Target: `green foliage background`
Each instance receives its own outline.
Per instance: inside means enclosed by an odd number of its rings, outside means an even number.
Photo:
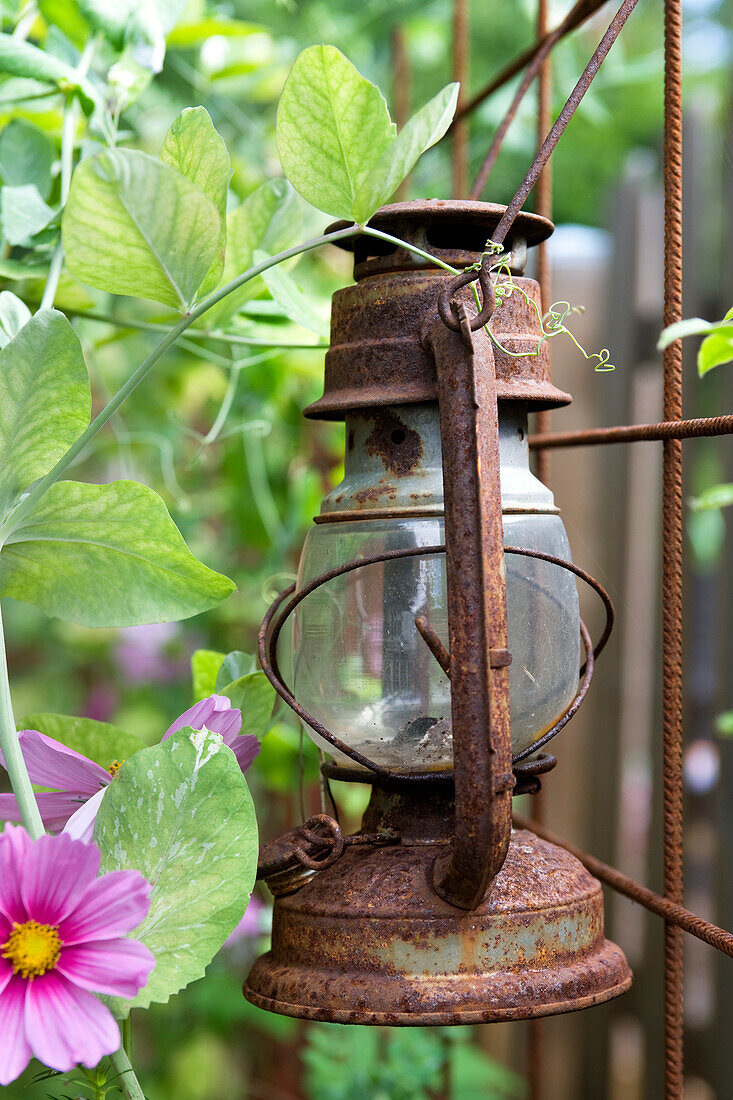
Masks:
[[[323,354],[312,331],[289,323],[261,281],[232,328],[241,335],[306,345],[286,350],[208,340],[183,340],[171,350],[71,474],[84,482],[136,477],[160,492],[195,555],[237,582],[238,593],[217,609],[176,627],[96,631],[44,617],[26,605],[9,601],[6,614],[16,714],[43,711],[84,715],[108,721],[152,744],[192,699],[189,658],[196,648],[254,651],[257,626],[275,590],[294,575],[302,539],[322,496],[340,476],[342,432],[338,425],[305,422],[300,410],[321,393]],[[367,77],[379,84],[394,108],[392,37],[397,26],[404,29],[411,68],[411,106],[414,111],[452,79],[449,0],[191,0],[170,30],[163,69],[120,116],[119,145],[158,155],[171,120],[186,106],[204,105],[232,153],[232,192],[244,201],[263,183],[280,177],[274,134],[276,104],[290,65],[303,47],[325,41],[339,47]],[[403,1032],[373,1046],[378,1032],[312,1027],[262,1013],[241,1000],[240,981],[263,938],[258,936],[216,959],[207,978],[148,1014],[149,1027],[138,1026],[137,1061],[151,1098],[184,1100],[267,1095],[274,1069],[307,1042],[298,1094],[315,1098],[428,1096],[445,1083],[456,1098],[521,1095],[521,1084],[486,1059],[464,1034]],[[662,42],[660,2],[639,5],[554,156],[555,219],[602,226],[615,181],[630,153],[643,147],[658,158],[660,143]],[[90,371],[95,411],[152,347],[157,335],[138,326],[169,324],[170,314],[159,306],[91,291],[65,272],[56,301],[75,321]],[[49,171],[59,155],[63,100],[58,95],[12,100],[6,76],[0,79],[0,181],[8,188],[24,185],[36,171],[41,202],[58,203],[59,179]],[[298,732],[282,713],[248,776],[265,838],[297,819]],[[534,37],[534,6],[526,0],[488,6],[477,1],[472,5],[471,90],[475,91]],[[13,191],[2,205],[3,231],[0,282],[36,308],[57,232],[36,203],[34,224],[11,231]],[[72,0],[43,0],[29,39],[66,64],[76,65],[84,40],[83,6]],[[507,202],[531,158],[534,145],[534,101],[530,94],[511,129],[485,198]],[[290,273],[325,322],[329,294],[350,279],[349,256],[333,249],[306,257]],[[610,15],[606,9],[554,53],[555,107],[560,108]],[[450,141],[444,141],[423,156],[409,182],[409,197],[450,196]],[[474,175],[513,90],[512,85],[484,103],[471,122],[471,168]],[[686,68],[687,91],[704,81],[712,112],[724,110],[724,70],[692,63]],[[714,1],[691,12],[687,34],[730,25],[730,12]],[[51,1080],[5,1091],[10,1100],[63,1094]],[[2,0],[3,31],[11,31],[20,13],[10,0]],[[25,167],[13,152],[19,126],[31,144]],[[404,1068],[419,1062],[425,1081],[404,1086]],[[306,741],[306,781],[312,780],[316,764]],[[101,51],[110,65],[122,51],[121,39],[116,52],[106,44]],[[80,126],[82,140],[93,142],[96,135]]]

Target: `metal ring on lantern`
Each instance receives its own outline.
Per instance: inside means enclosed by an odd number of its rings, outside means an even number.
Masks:
[[[324,726],[297,701],[283,680],[277,658],[277,642],[286,621],[301,602],[316,589],[340,576],[367,566],[408,557],[437,555],[445,552],[445,544],[398,549],[352,561],[317,576],[297,593],[293,584],[276,597],[264,617],[258,636],[258,657],[263,671],[276,692],[304,723],[337,750],[376,775],[391,781],[433,781],[447,776],[439,772],[422,772],[400,773],[378,764],[344,742]],[[606,645],[614,624],[614,610],[609,595],[600,583],[582,568],[562,558],[526,548],[506,546],[503,552],[545,561],[571,572],[586,583],[601,597],[606,613],[606,624],[599,640],[594,647],[584,622],[580,621],[581,638],[586,652],[586,660],[579,672],[580,684],[572,701],[555,722],[539,739],[513,757],[513,764],[517,764],[536,753],[561,731],[575,714],[585,698],[594,672],[595,661]]]

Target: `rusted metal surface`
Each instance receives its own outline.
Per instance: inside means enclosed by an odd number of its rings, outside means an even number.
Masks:
[[[434,859],[446,857],[450,849],[451,816],[449,792],[417,800],[406,792],[390,796],[377,790],[365,818],[372,828],[378,822],[402,833],[402,843],[383,847],[357,845],[348,847],[339,861],[303,885],[296,893],[275,899],[272,950],[256,962],[244,986],[245,997],[258,1006],[297,1017],[346,1023],[403,1025],[476,1023],[553,1014],[598,1004],[627,990],[632,979],[622,952],[604,938],[601,887],[574,857],[526,832],[513,832],[508,854],[490,896],[471,912],[460,911],[434,895],[428,880]]]
[[[690,438],[719,436],[733,433],[733,415],[725,415],[717,417],[674,420],[649,424],[629,425],[564,432],[540,433],[529,436],[528,441],[530,449],[546,449],[567,447],[599,445],[645,441],[683,440]]]
[[[379,457],[388,471],[398,478],[408,476],[419,463],[423,452],[423,448],[419,433],[409,426],[389,409],[379,409],[374,412],[373,428],[365,444],[366,453]]]
[[[470,910],[479,905],[505,859],[511,827],[511,736],[509,716],[509,680],[507,666],[492,669],[489,656],[491,649],[508,649],[496,385],[490,345],[472,336],[467,308],[459,305],[461,330],[458,334],[437,320],[425,334],[435,358],[438,380],[444,480],[449,644],[451,657],[451,715],[456,806],[453,850],[449,856],[435,864],[434,885],[440,895],[452,904]]]
[[[607,0],[579,0],[562,21],[556,31],[544,33],[540,32],[533,44],[505,66],[485,87],[457,110],[452,126],[456,125],[461,118],[472,112],[494,93],[515,77],[520,72],[531,63],[543,46],[549,34],[556,35],[555,42],[561,39],[588,19],[605,4]]]
[[[419,247],[442,262],[457,268],[463,268],[474,263],[483,250],[486,241],[501,220],[505,207],[500,204],[467,200],[428,199],[388,204],[378,210],[369,221],[369,226]],[[368,276],[399,271],[435,269],[434,263],[392,243],[364,235],[338,241],[338,247],[354,252],[354,276],[357,281]],[[517,248],[518,256],[510,260],[513,274],[523,275],[526,245],[532,246],[549,237],[554,228],[551,222],[533,213],[521,211],[506,238],[507,250]],[[351,226],[351,222],[341,220],[330,225],[327,232]]]
[[[382,244],[370,238],[356,238],[356,285],[339,290],[333,297],[330,348],[326,355],[324,395],[304,411],[311,418],[340,419],[353,410],[436,401],[438,390],[434,359],[421,340],[422,329],[435,317],[442,291],[452,292],[453,275],[414,257],[404,249],[375,257],[365,253],[359,262],[359,248]],[[525,401],[534,409],[568,404],[571,397],[551,384],[549,349],[543,338],[537,311],[541,309],[538,283],[517,275],[514,280],[529,299],[518,293],[504,297],[493,312],[491,328],[495,342],[482,330],[476,340],[492,346],[499,400]],[[447,202],[439,204],[420,202],[385,207],[371,220],[373,224],[410,241],[459,267],[478,262],[486,241],[500,221],[505,208],[492,204]],[[512,230],[539,240],[553,231],[551,223],[534,215],[523,215]],[[470,285],[457,292],[457,301],[468,304],[472,315],[476,312]],[[487,309],[493,307],[493,293],[489,288]],[[452,248],[441,248],[433,242],[441,240]]]
[[[430,625],[426,616],[422,615],[418,615],[415,619],[415,625],[428,646],[435,659],[442,669],[446,676],[450,678],[450,655],[439,637]]]
[[[521,815],[514,814],[513,819],[516,828],[527,828],[549,842],[571,853],[595,876],[618,892],[636,902],[680,929],[692,935],[727,955],[733,958],[733,934],[703,919],[669,898],[658,894],[554,833]]]
[[[682,445],[679,439],[666,439],[663,445],[662,626],[663,675],[662,680],[663,734],[663,859],[665,896],[678,905],[683,901],[683,861],[682,690],[683,668],[682,637],[682,562],[683,548]],[[664,145],[664,322],[666,326],[682,320],[682,0],[665,0]],[[681,929],[668,920],[665,926],[665,1100],[682,1100],[684,1070],[683,949]],[[679,338],[663,351],[664,385],[663,415],[666,421],[682,420],[682,344]]]
[[[623,0],[622,4],[615,15],[597,48],[549,132],[529,170],[506,210],[492,238],[498,244],[503,244],[517,216],[574,113],[588,89],[599,68],[635,6],[638,0]]]

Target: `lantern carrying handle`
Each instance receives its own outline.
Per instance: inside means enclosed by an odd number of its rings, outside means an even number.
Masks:
[[[469,910],[477,908],[504,863],[511,833],[511,801],[514,784],[509,711],[509,660],[492,660],[492,655],[508,651],[496,377],[491,343],[483,331],[473,334],[471,319],[463,302],[455,306],[460,323],[458,332],[438,318],[423,334],[423,342],[431,349],[436,365],[441,433],[445,514],[446,561],[455,797],[454,839],[451,853],[434,864],[433,883],[436,892],[452,905]]]

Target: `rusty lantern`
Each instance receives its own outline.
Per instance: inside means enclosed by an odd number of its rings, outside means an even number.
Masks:
[[[297,586],[280,596],[262,624],[259,658],[271,681],[330,759],[322,764],[323,776],[373,785],[359,834],[345,837],[335,819],[324,814],[263,847],[258,872],[275,895],[272,950],[257,961],[244,985],[246,998],[261,1007],[296,1017],[360,1024],[448,1024],[520,1019],[578,1009],[608,1000],[630,988],[631,974],[621,950],[604,937],[602,888],[573,855],[511,825],[511,795],[533,791],[556,760],[542,750],[581,703],[611,624],[594,650],[578,614],[577,576],[602,589],[570,560],[569,544],[550,491],[529,472],[527,413],[571,401],[550,379],[538,284],[522,275],[527,246],[547,238],[554,227],[543,217],[518,215],[505,245],[515,289],[497,298],[487,269],[480,273],[485,305],[478,317],[470,283],[477,271],[456,277],[398,246],[365,236],[354,238],[356,284],[334,294],[324,395],[305,411],[309,417],[346,420],[345,479],[325,500],[303,551]],[[430,201],[385,206],[370,223],[460,269],[477,263],[505,208],[491,203]],[[284,677],[278,662],[278,637],[292,614],[292,670]],[[586,653],[579,677],[581,641]],[[483,324],[491,313],[491,337]]]

